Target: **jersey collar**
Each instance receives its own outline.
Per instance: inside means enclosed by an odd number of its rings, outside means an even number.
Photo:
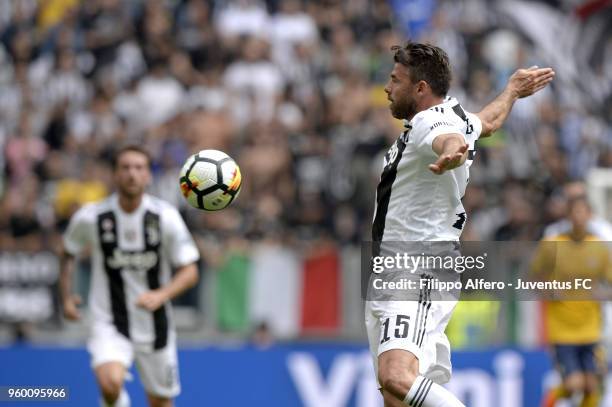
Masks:
[[[149,196],[145,193],[142,198],[141,202],[139,206],[135,211],[128,213],[124,211],[121,207],[119,203],[118,193],[114,192],[111,196],[114,208],[118,211],[124,216],[129,217],[134,216],[138,216],[145,210],[149,200]]]

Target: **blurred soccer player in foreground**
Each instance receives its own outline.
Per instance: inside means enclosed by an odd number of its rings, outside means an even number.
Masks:
[[[478,114],[466,113],[457,100],[447,96],[451,79],[448,55],[441,49],[431,45],[409,42],[403,46],[393,46],[395,64],[385,88],[393,117],[404,120],[406,128],[385,156],[384,167],[377,190],[372,236],[375,247],[383,247],[386,242],[458,241],[466,219],[466,215],[461,202],[469,177],[469,168],[474,157],[476,140],[491,134],[501,126],[517,99],[528,96],[544,88],[554,77],[553,69],[520,69],[511,76],[503,92]],[[377,377],[386,406],[440,407],[464,406],[457,398],[440,385],[451,378],[450,347],[444,331],[457,301],[429,301],[430,292],[421,290],[420,301],[366,301],[365,320]]]
[[[571,293],[572,297],[565,301],[549,301],[545,303],[545,319],[549,341],[551,345],[557,369],[563,378],[560,386],[551,390],[545,397],[541,407],[553,407],[559,399],[582,394],[581,407],[598,407],[601,396],[601,379],[603,350],[599,345],[603,328],[601,303],[597,299],[594,291],[586,291],[583,297],[575,297],[581,293]],[[610,253],[605,244],[588,230],[591,217],[591,210],[586,198],[582,196],[573,198],[568,201],[568,219],[571,228],[567,232],[545,238],[538,249],[532,265],[534,275],[541,281],[573,281],[577,278],[592,279],[595,287],[598,280],[607,281],[611,279]]]
[[[144,192],[151,179],[150,159],[146,151],[136,146],[128,146],[119,150],[113,164],[117,193],[100,202],[84,206],[72,216],[64,238],[60,283],[65,318],[72,320],[81,318],[77,306],[80,300],[72,293],[71,284],[74,257],[87,248],[91,249],[92,275],[89,299],[90,323],[90,336],[88,344],[92,365],[103,397],[102,406],[126,407],[130,405],[129,397],[123,386],[127,371],[135,360],[151,407],[168,407],[173,405],[172,399],[180,393],[175,330],[172,323],[170,301],[198,282],[197,264],[199,253],[178,211],[168,204]],[[177,270],[172,278],[171,267]]]

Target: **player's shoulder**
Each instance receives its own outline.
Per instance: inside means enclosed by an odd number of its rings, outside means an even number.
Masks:
[[[541,241],[544,242],[568,242],[573,240],[571,235],[569,231],[551,235],[543,237]],[[583,239],[583,242],[604,242],[601,238],[592,233],[588,233]]]
[[[163,220],[168,219],[171,221],[175,220],[177,216],[180,217],[178,209],[174,206],[168,202],[161,198],[151,195],[146,194],[146,204],[147,210],[159,215]]]
[[[420,139],[420,137],[424,137],[431,132],[437,129],[446,128],[450,128],[454,129],[456,125],[453,121],[448,119],[441,113],[427,109],[416,114],[410,123],[411,127],[411,134],[412,138]]]
[[[412,121],[412,125],[415,126],[418,124],[426,123],[427,124],[432,123],[438,121],[446,122],[451,125],[451,118],[446,115],[445,112],[446,109],[442,110],[443,107],[434,106],[434,107],[418,112],[414,117]]]
[[[416,114],[411,122],[413,129],[419,131],[431,131],[439,127],[454,127],[460,125],[461,121],[459,117],[453,112],[453,104],[458,104],[455,98],[447,98],[444,102],[421,111]]]
[[[159,197],[152,195],[146,194],[146,203],[147,209],[158,213],[165,212],[172,212],[178,210],[174,206],[167,201]]]
[[[94,222],[97,217],[102,213],[106,211],[111,209],[111,196],[106,198],[98,201],[85,203],[74,213],[72,217],[81,221],[90,222]]]

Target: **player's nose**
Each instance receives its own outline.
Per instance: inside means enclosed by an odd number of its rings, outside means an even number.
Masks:
[[[138,170],[135,168],[130,168],[128,172],[129,179],[132,180],[136,179],[138,176]]]

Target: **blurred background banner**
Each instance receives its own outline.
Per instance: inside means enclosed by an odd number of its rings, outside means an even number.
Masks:
[[[0,322],[13,323],[25,322],[34,323],[59,322],[57,285],[59,273],[59,261],[56,255],[50,251],[30,252],[0,252]]]
[[[177,399],[177,405],[192,406],[220,406],[235,407],[247,404],[274,407],[298,406],[315,407],[381,407],[382,403],[374,379],[371,355],[363,345],[319,343],[314,342],[307,344],[276,345],[262,350],[249,346],[192,348],[183,346],[179,354],[183,392]],[[453,352],[453,379],[447,387],[470,407],[512,407],[535,406],[533,400],[539,400],[544,390],[558,383],[559,377],[553,370],[546,352],[502,348],[483,351]],[[75,349],[26,346],[22,347],[0,348],[0,359],[13,368],[0,370],[0,382],[9,385],[50,385],[67,386],[70,391],[70,401],[61,405],[72,406],[96,405],[97,400],[95,383],[92,375],[75,374],[84,370],[89,358],[84,349]],[[135,380],[126,384],[134,405],[144,405],[145,398],[135,374]],[[603,400],[602,406],[612,405],[612,392],[608,391]],[[612,373],[605,380],[612,385]],[[240,391],[235,390],[234,383],[240,383]]]

